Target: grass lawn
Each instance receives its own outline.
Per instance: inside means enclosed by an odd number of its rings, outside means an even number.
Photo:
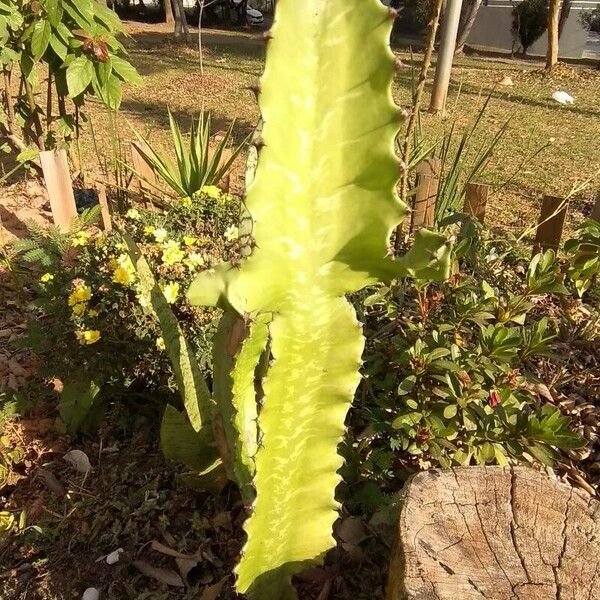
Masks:
[[[575,185],[597,174],[600,166],[600,71],[561,65],[553,76],[546,76],[539,63],[462,56],[456,61],[445,117],[422,113],[423,134],[431,141],[438,140],[454,122],[459,132],[472,123],[489,94],[493,97],[470,146],[475,150],[510,119],[506,134],[497,148],[484,177],[485,181],[497,187],[510,180],[509,184],[492,195],[489,212],[491,224],[519,229],[531,224],[537,217],[542,194],[567,195]],[[264,42],[255,34],[208,31],[203,32],[203,54],[201,59],[196,44],[188,46],[175,42],[164,25],[128,23],[131,38],[127,42],[132,61],[144,76],[144,86],[126,90],[120,117],[119,132],[123,139],[132,139],[126,121],[142,132],[150,132],[153,139],[167,139],[167,107],[184,123],[204,108],[211,111],[219,127],[236,119],[236,134],[240,138],[251,131],[259,115],[253,92],[249,88],[260,76],[264,61]],[[588,214],[600,181],[597,176],[594,182],[571,201],[569,222],[572,227]],[[409,105],[412,74],[410,53],[400,50],[398,54],[406,66],[398,71],[394,94],[400,104]],[[98,103],[90,103],[86,112],[93,121],[102,152],[110,153],[107,115]],[[555,90],[565,90],[577,99],[573,106],[561,106],[550,97]],[[91,136],[83,135],[82,152],[88,166],[95,161]],[[510,76],[515,86],[505,87],[497,85],[504,76]],[[417,69],[421,57],[417,54],[411,58]],[[544,150],[531,160],[537,150],[545,146]]]

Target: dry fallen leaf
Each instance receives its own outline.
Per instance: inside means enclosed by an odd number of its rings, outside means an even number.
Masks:
[[[216,600],[221,592],[227,577],[225,577],[215,584],[212,585],[205,588],[199,600]]]
[[[186,587],[180,575],[173,570],[155,567],[142,560],[136,560],[131,564],[135,567],[143,574],[169,586],[178,587]]]
[[[66,492],[65,488],[52,472],[46,469],[40,467],[38,469],[38,473],[48,488],[51,492],[58,496],[64,496]]]
[[[68,462],[79,472],[83,474],[87,474],[91,469],[91,464],[88,457],[86,453],[80,450],[71,450],[65,454],[63,458]]]

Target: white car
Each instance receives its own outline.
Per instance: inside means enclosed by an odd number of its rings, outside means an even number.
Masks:
[[[248,5],[246,11],[248,24],[252,26],[258,26],[264,24],[264,17],[262,12]]]
[[[248,24],[252,26],[261,26],[264,22],[264,18],[263,13],[247,4],[246,7],[246,15]],[[233,4],[238,7],[242,2],[242,0],[233,0]]]

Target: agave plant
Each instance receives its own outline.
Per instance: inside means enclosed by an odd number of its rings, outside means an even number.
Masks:
[[[211,115],[202,111],[197,120],[192,120],[188,143],[186,143],[180,126],[169,110],[169,121],[172,144],[175,154],[175,162],[159,147],[150,143],[149,139],[136,132],[137,137],[142,143],[138,149],[146,161],[172,190],[179,197],[191,197],[205,186],[218,185],[227,173],[235,160],[246,144],[246,140],[234,147],[229,155],[226,151],[232,144],[234,121],[220,139],[213,142],[211,138]]]
[[[229,403],[215,398],[230,449],[233,474],[243,486],[248,481],[256,490],[252,513],[245,526],[248,538],[237,572],[237,589],[255,600],[295,599],[291,575],[322,560],[326,551],[333,546],[332,526],[338,514],[335,492],[342,460],[336,449],[344,434],[344,421],[360,378],[359,370],[364,342],[361,326],[345,295],[398,274],[440,276],[447,274],[449,250],[442,236],[421,230],[412,249],[398,261],[387,258],[390,236],[407,211],[395,193],[400,166],[393,147],[402,120],[390,94],[395,59],[388,46],[393,18],[378,0],[279,0],[259,100],[263,121],[261,149],[255,177],[248,189],[246,204],[253,223],[254,251],[239,267],[224,264],[199,276],[187,294],[193,305],[218,304],[228,309],[223,326],[233,323],[228,346],[231,370],[214,390],[227,392]]]

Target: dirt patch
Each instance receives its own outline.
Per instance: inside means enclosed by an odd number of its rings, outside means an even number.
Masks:
[[[6,243],[18,238],[26,237],[27,231],[27,222],[33,221],[41,225],[46,226],[52,223],[52,217],[45,187],[38,179],[27,179],[6,187],[0,187],[0,243]]]

